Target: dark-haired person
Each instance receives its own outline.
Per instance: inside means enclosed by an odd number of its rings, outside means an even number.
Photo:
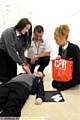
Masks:
[[[26,18],[21,18],[23,19],[20,19],[18,23],[13,27],[8,28],[5,30],[3,32],[0,39],[0,82],[3,82],[4,83],[8,81],[13,77],[17,75],[17,64],[22,65],[23,69],[27,72],[30,73],[30,69],[29,68],[26,60],[24,54],[24,52],[31,42],[32,29],[32,25],[30,21]]]
[[[37,94],[35,102],[35,104],[39,105],[40,103],[41,105],[44,100],[44,93],[43,78],[43,73],[39,72],[37,72],[33,74],[28,74],[24,73],[17,76],[13,78],[11,79],[13,80],[8,81],[8,82],[1,86],[0,87],[0,110],[2,110],[1,114],[0,112],[0,117],[6,117],[4,118],[11,117],[20,117],[21,113],[21,110],[24,105],[30,94],[35,94],[35,93]]]
[[[40,25],[36,25],[38,26],[35,26],[33,33],[33,35],[30,48],[28,50],[27,56],[28,58],[27,59],[31,67],[31,71],[33,74],[35,67],[35,66],[39,65],[38,71],[39,71],[43,72],[46,66],[48,66],[50,58],[50,54],[51,50],[49,45],[47,41],[43,39],[44,30],[42,26]]]
[[[78,46],[68,41],[68,36],[70,31],[68,25],[60,25],[60,26],[56,28],[54,34],[54,38],[57,44],[58,46],[59,44],[59,55],[58,59],[62,58],[66,60],[70,60],[70,58],[73,62],[73,69],[72,80],[71,80],[67,82],[62,82],[55,80],[53,80],[52,85],[53,87],[58,89],[59,90],[65,90],[76,85],[80,84],[80,50]]]

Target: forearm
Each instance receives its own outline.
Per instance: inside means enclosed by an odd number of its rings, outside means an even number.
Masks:
[[[19,50],[19,55],[23,62],[23,63],[28,64],[27,60],[24,53],[25,51],[23,48],[20,52]]]
[[[50,56],[50,52],[44,52],[39,54],[35,57],[39,58],[47,56]]]
[[[36,99],[39,98],[41,98],[44,102],[44,96],[45,96],[44,92],[44,88],[43,81],[41,80],[38,85],[37,90]]]

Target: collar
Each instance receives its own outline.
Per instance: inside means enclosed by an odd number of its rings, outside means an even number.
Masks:
[[[17,29],[16,31],[16,35],[17,37],[22,35],[20,33]]]
[[[41,43],[45,42],[44,41],[43,38],[40,42]],[[36,41],[33,37],[32,40],[36,42]]]
[[[66,50],[69,44],[69,43],[68,41],[66,45],[61,48],[64,50]]]

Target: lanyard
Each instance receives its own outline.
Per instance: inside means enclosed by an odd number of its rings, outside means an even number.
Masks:
[[[37,56],[39,52],[39,50],[40,42],[34,42],[35,44],[35,46],[37,50]]]

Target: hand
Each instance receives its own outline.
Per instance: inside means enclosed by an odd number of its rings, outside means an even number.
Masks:
[[[56,58],[57,60],[61,59],[61,56],[59,54]]]
[[[35,104],[38,105],[42,104],[42,102],[43,102],[41,98],[37,98],[35,101]]]
[[[43,78],[44,76],[42,72],[38,71],[39,72],[34,72],[33,75],[37,77]]]
[[[28,64],[24,64],[23,66],[23,70],[27,73],[31,74],[30,67],[30,65]]]
[[[35,61],[39,60],[38,59],[38,57],[33,57],[31,60],[31,64],[35,64]]]

